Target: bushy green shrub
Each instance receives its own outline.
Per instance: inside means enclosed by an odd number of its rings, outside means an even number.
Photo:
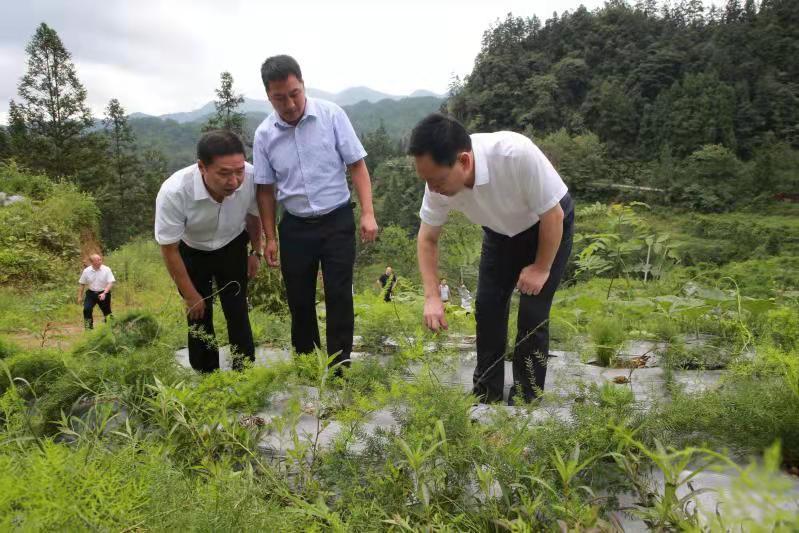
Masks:
[[[594,348],[594,352],[597,362],[602,366],[610,366],[621,348],[625,338],[625,332],[621,321],[615,317],[606,316],[597,318],[592,321],[589,327],[589,332]]]
[[[132,351],[152,343],[157,339],[160,331],[159,325],[154,316],[148,313],[136,311],[131,311],[117,318],[113,318],[95,330],[84,340],[74,347],[73,354],[86,354],[92,352],[111,355]]]
[[[66,183],[54,183],[42,190],[41,199],[28,199],[0,209],[0,284],[11,284],[22,287],[63,279],[79,258],[82,240],[91,240],[98,230],[99,212],[92,197],[78,190],[74,185]],[[33,184],[40,178],[30,175]],[[12,180],[15,184],[18,178],[12,172]],[[0,177],[4,173],[0,167]]]
[[[62,353],[52,350],[35,350],[37,351],[22,352],[5,359],[8,371],[12,379],[23,379],[30,385],[23,385],[19,382],[21,393],[27,396],[32,394],[37,396],[46,393],[50,386],[66,373],[67,369]],[[0,393],[4,392],[10,385],[7,373],[0,370]]]
[[[0,336],[0,359],[5,359],[16,354],[20,352],[20,348],[13,343],[2,336]]]
[[[285,286],[280,270],[268,267],[264,264],[255,278],[249,282],[248,291],[248,298],[251,305],[265,312],[277,315],[284,315],[288,314],[288,306]]]
[[[0,192],[4,192],[8,194],[18,194],[36,200],[42,200],[51,194],[54,184],[50,178],[44,175],[31,173],[20,168],[17,164],[13,162],[0,162]]]
[[[786,351],[799,350],[799,309],[792,307],[785,307],[772,310],[767,313],[765,329],[769,339],[777,346]]]

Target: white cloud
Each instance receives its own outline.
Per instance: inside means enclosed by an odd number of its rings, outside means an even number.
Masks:
[[[16,94],[16,83],[24,70],[24,48],[41,19],[56,30],[74,57],[80,78],[88,90],[91,108],[99,114],[110,98],[117,97],[129,112],[137,111],[155,114],[193,109],[212,99],[221,70],[231,71],[238,90],[253,98],[264,97],[258,68],[269,55],[288,52],[299,60],[308,86],[333,92],[362,84],[391,94],[407,94],[419,88],[444,93],[453,74],[467,75],[479,50],[483,32],[496,20],[511,11],[516,15],[549,18],[553,11],[573,10],[581,4],[578,0],[503,0],[485,1],[455,0],[390,2],[373,0],[282,2],[187,0],[170,1],[106,2],[95,0],[65,4],[57,0],[37,0],[4,9],[6,20],[0,24],[4,37],[0,37],[0,113],[6,113],[9,99]],[[589,9],[601,5],[603,0],[583,1]],[[18,25],[31,25],[22,31]]]

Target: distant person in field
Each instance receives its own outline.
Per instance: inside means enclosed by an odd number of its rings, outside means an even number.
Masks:
[[[448,303],[450,299],[450,289],[445,278],[441,278],[438,289],[440,301],[444,304]]]
[[[391,266],[387,266],[385,272],[380,277],[378,281],[383,292],[384,300],[386,302],[390,302],[392,299],[392,292],[397,281],[396,275],[395,275]]]
[[[116,280],[110,268],[103,264],[103,257],[98,254],[93,254],[89,257],[90,265],[83,270],[79,280],[78,304],[83,304],[84,329],[93,329],[93,310],[95,305],[99,306],[105,320],[112,314],[111,305],[111,289]]]
[[[163,183],[156,199],[155,238],[160,245],[164,262],[184,301],[189,325],[188,345],[191,367],[201,372],[211,372],[219,368],[219,353],[214,341],[213,312],[214,281],[227,324],[229,342],[233,353],[233,368],[239,370],[243,365],[243,358],[254,361],[254,343],[248,314],[247,291],[248,280],[256,275],[263,257],[261,227],[256,201],[252,166],[246,162],[244,145],[237,135],[227,130],[215,130],[204,134],[197,144],[197,163],[176,172]]]
[[[461,306],[469,315],[472,311],[472,297],[471,293],[464,283],[462,282],[459,288],[459,294],[461,301]]]
[[[275,110],[258,127],[254,136],[253,156],[259,208],[266,237],[266,254],[268,265],[281,267],[291,316],[291,341],[296,353],[308,353],[321,346],[315,303],[317,272],[321,268],[325,289],[327,353],[336,356],[331,365],[348,364],[353,342],[354,314],[352,290],[356,228],[363,242],[375,241],[378,229],[373,210],[370,176],[365,163],[366,153],[345,112],[334,103],[306,96],[303,77],[298,63],[288,55],[268,57],[260,70],[267,97]],[[360,203],[360,219],[356,225],[347,178],[348,170]],[[276,231],[275,222],[277,201],[284,209]],[[280,237],[279,262],[277,232]]]
[[[502,401],[504,387],[504,369],[510,297],[515,287],[520,291],[518,327],[513,357],[514,386],[509,401],[513,403],[515,390],[520,388],[525,402],[534,399],[544,387],[549,346],[548,324],[552,299],[565,270],[572,246],[574,217],[574,207],[566,185],[540,149],[527,138],[517,133],[503,132],[470,135],[458,121],[440,114],[432,114],[418,123],[411,135],[408,152],[414,156],[417,174],[427,183],[420,214],[422,220],[417,243],[419,264],[425,292],[424,319],[427,326],[435,331],[448,328],[441,296],[436,289],[436,277],[439,235],[450,210],[461,211],[472,222],[483,226],[484,231],[476,300],[477,365],[474,374],[474,393],[484,402]]]

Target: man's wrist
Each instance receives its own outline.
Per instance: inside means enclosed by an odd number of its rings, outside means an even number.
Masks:
[[[264,256],[263,252],[259,249],[253,249],[249,252],[249,256],[253,256],[254,255],[258,257],[259,258],[263,258]]]

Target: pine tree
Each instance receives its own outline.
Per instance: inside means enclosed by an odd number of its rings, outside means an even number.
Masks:
[[[384,122],[381,118],[379,128],[365,135],[362,140],[362,144],[369,155],[366,159],[366,164],[371,175],[375,178],[375,171],[382,162],[390,158],[400,155],[387,133]]]
[[[142,167],[135,153],[135,138],[130,128],[124,108],[117,99],[111,99],[105,111],[104,125],[105,143],[111,178],[96,192],[101,210],[103,236],[109,246],[117,246],[139,232],[149,221],[142,215],[148,211],[144,208],[154,198],[148,198],[148,192],[142,177]]]
[[[71,56],[54,30],[42,22],[25,50],[28,54],[27,71],[18,84],[18,93],[22,101],[18,105],[12,101],[13,114],[11,118],[16,124],[17,133],[24,135],[28,141],[15,147],[19,158],[34,168],[44,171],[53,176],[63,176],[75,174],[81,163],[82,149],[81,142],[83,133],[92,125],[91,113],[86,104],[86,91],[78,79]]]
[[[216,113],[203,127],[203,131],[208,131],[214,129],[224,129],[232,131],[244,139],[245,136],[244,132],[245,124],[245,115],[237,110],[240,105],[244,102],[244,98],[242,94],[237,94],[233,88],[233,76],[228,72],[222,72],[220,78],[220,87],[215,91],[218,99],[214,101]]]
[[[16,158],[18,163],[20,163],[24,166],[31,166],[28,160],[28,140],[27,129],[20,106],[11,99],[9,107],[9,120],[8,131],[9,155]]]
[[[134,153],[135,147],[134,137],[127,120],[124,109],[117,99],[111,99],[106,109],[106,116],[103,121],[106,134],[108,138],[109,154],[115,174],[118,193],[120,201],[124,201],[127,177],[136,171],[137,161]]]
[[[0,127],[0,160],[4,160],[11,155],[11,151],[9,135],[4,127]]]

